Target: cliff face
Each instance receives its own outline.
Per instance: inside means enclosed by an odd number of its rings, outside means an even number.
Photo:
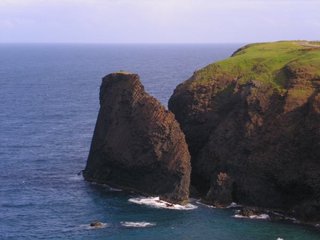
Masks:
[[[229,59],[208,66],[198,71],[188,80],[177,87],[169,102],[169,108],[175,115],[185,134],[192,158],[192,184],[211,202],[218,205],[226,205],[233,201],[249,205],[283,209],[294,213],[299,218],[309,221],[320,220],[320,49],[315,45],[303,42],[278,42],[272,43],[250,45],[239,50]]]
[[[181,203],[188,199],[190,176],[190,156],[183,132],[171,112],[167,110],[154,98],[146,93],[139,79],[138,75],[125,73],[114,73],[103,78],[100,90],[100,109],[84,174],[86,180],[99,182],[134,190],[143,193],[155,195],[160,195],[162,199],[175,203]]]

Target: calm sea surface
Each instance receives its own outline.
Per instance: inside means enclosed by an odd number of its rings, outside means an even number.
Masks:
[[[191,76],[193,71],[215,61],[227,57],[241,45],[52,45],[0,45],[0,235],[0,239],[182,239],[244,240],[248,239],[269,240],[311,240],[320,239],[320,233],[311,228],[290,224],[256,220],[235,219],[233,210],[214,209],[194,202],[195,210],[179,210],[159,209],[133,203],[130,199],[140,197],[133,194],[109,189],[105,186],[91,185],[76,174],[84,168],[99,107],[98,94],[101,78],[109,72],[124,70],[139,73],[146,90],[166,105],[176,85]],[[88,224],[96,219],[106,224],[100,229],[91,229]]]

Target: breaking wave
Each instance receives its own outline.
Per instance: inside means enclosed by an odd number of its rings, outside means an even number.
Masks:
[[[197,208],[198,207],[190,203],[185,205],[173,204],[162,200],[161,201],[159,197],[138,197],[136,198],[131,198],[128,200],[129,202],[141,205],[145,205],[150,207],[157,208],[169,209],[178,210],[192,210]]]
[[[74,181],[83,181],[84,179],[82,174],[76,174],[78,175],[74,175],[70,177],[69,176],[69,180]]]
[[[265,220],[269,220],[270,218],[271,217],[267,214],[261,214],[257,215],[245,216],[240,214],[236,214],[232,217],[236,218],[240,218],[253,219]]]
[[[138,228],[151,227],[156,225],[155,223],[147,222],[131,222],[123,221],[125,222],[120,222],[122,226],[127,227]]]

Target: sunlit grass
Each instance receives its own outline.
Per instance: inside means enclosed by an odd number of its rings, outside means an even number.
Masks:
[[[241,83],[245,83],[251,80],[260,81],[271,85],[280,91],[285,87],[285,84],[288,77],[284,69],[288,66],[301,69],[316,77],[320,76],[320,42],[292,41],[280,41],[282,42],[265,43],[251,44],[244,47],[238,51],[231,57],[225,60],[214,63],[196,72],[194,83],[207,83],[217,78],[224,76],[235,78]]]

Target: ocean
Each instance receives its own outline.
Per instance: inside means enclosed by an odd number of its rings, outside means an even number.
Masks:
[[[199,203],[198,199],[192,199],[190,205],[184,208],[168,209],[164,208],[153,198],[144,198],[133,193],[85,182],[79,173],[85,167],[99,106],[99,89],[102,77],[111,72],[122,70],[138,73],[147,91],[166,105],[176,85],[190,77],[194,71],[210,63],[230,56],[241,44],[185,45],[140,45],[40,44],[0,44],[0,180],[0,239],[175,239],[180,240],[203,239],[226,240],[320,240],[320,231],[313,228],[290,223],[234,218],[234,209],[216,209]],[[100,229],[89,227],[92,221],[99,221],[103,223]]]

